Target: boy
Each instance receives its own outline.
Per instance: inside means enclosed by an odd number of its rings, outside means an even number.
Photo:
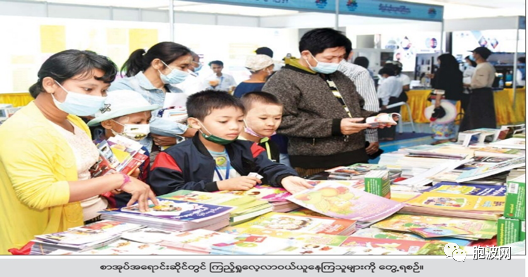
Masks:
[[[101,125],[103,132],[98,135],[94,141],[97,144],[114,136],[119,135],[138,141],[146,137],[149,133],[149,122],[151,118],[151,111],[159,108],[159,105],[152,105],[137,92],[130,90],[118,90],[108,92],[104,107],[97,112],[92,120],[86,124],[91,127]],[[113,204],[117,207],[122,207],[126,206],[131,197],[130,193],[114,191],[103,195]],[[150,165],[150,159],[149,158],[131,175],[146,183]],[[143,145],[142,149],[147,157],[149,156],[147,149]]]
[[[257,91],[244,94],[240,99],[246,111],[246,115],[244,121],[245,127],[238,139],[253,141],[266,150],[267,157],[272,161],[279,162],[280,156],[280,152],[276,143],[270,140],[270,136],[274,135],[281,122],[283,106],[276,96],[266,92]]]
[[[295,193],[311,187],[304,179],[297,177],[295,171],[281,164],[273,162],[268,159],[264,149],[253,142],[249,141],[237,140],[244,127],[244,107],[240,101],[226,92],[206,90],[190,96],[187,101],[188,124],[200,130],[192,139],[176,145],[159,154],[156,158],[149,176],[149,182],[156,195],[166,194],[181,189],[211,192],[221,190],[248,190],[257,184],[262,182],[258,178],[247,175],[253,171],[264,176],[264,183],[277,187],[282,186],[291,193]]]

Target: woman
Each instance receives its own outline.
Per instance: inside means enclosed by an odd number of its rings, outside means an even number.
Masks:
[[[240,83],[234,91],[233,95],[238,98],[242,97],[245,93],[256,91],[261,91],[268,77],[272,74],[274,66],[273,60],[269,56],[260,54],[260,55],[249,56],[246,60],[245,67],[252,73],[249,79]]]
[[[480,128],[496,128],[497,124],[496,119],[494,100],[494,93],[492,87],[495,77],[495,68],[486,59],[493,53],[485,47],[477,47],[472,51],[473,58],[476,62],[477,66],[471,80],[470,89],[471,87],[471,92],[468,106],[465,112],[463,120],[460,126],[460,131],[470,130]]]
[[[469,97],[471,80],[475,70],[477,63],[470,58],[470,56],[466,56],[464,64],[465,68],[463,72],[463,77],[464,89],[463,94],[460,100],[461,102],[461,107],[465,114],[467,107],[469,103]]]
[[[455,105],[462,97],[464,88],[463,87],[463,75],[459,68],[459,64],[455,57],[450,54],[443,54],[438,57],[439,68],[436,72],[433,80],[434,96],[433,104],[436,108],[440,107],[442,101],[448,101]],[[432,123],[433,138],[435,140],[434,144],[444,143],[455,138],[455,122],[443,124],[435,122]]]
[[[380,111],[386,113],[399,113],[400,107],[387,108],[388,105],[400,102],[400,97],[402,93],[402,87],[400,82],[395,75],[396,73],[393,67],[388,65],[380,69],[379,73],[382,77],[379,84],[377,93],[380,105]],[[396,133],[396,126],[391,126],[391,127],[378,130],[379,141],[391,141],[395,139]]]
[[[131,90],[139,92],[149,103],[164,107],[165,93],[182,93],[181,90],[172,85],[178,84],[184,81],[189,74],[188,71],[193,62],[191,51],[185,46],[172,42],[161,42],[151,47],[147,52],[143,49],[138,49],[133,52],[123,66],[121,71],[125,71],[128,78],[124,78],[116,81],[112,84],[109,90]],[[152,153],[151,159],[153,162],[155,156],[159,151],[159,147],[167,147],[177,143],[177,138],[186,137],[191,137],[195,134],[196,129],[189,128],[185,125],[166,119],[161,118],[163,110],[157,109],[152,112],[152,118],[150,122],[150,130],[151,134],[145,139],[140,142]]]
[[[7,254],[9,248],[19,248],[33,239],[35,235],[64,231],[69,228],[83,225],[83,214],[94,212],[93,208],[100,208],[101,200],[99,195],[115,189],[120,189],[133,195],[128,205],[138,201],[141,210],[148,210],[148,198],[157,203],[154,195],[147,184],[123,174],[114,174],[90,179],[89,168],[96,162],[99,155],[96,147],[92,142],[88,128],[78,116],[85,116],[93,114],[103,107],[107,88],[114,79],[117,71],[115,64],[106,58],[89,51],[67,50],[52,56],[44,62],[38,73],[39,80],[29,90],[35,100],[20,110],[0,126],[0,254]],[[85,210],[81,206],[81,200],[85,203]]]

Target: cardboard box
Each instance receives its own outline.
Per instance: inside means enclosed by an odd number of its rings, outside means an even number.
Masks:
[[[518,219],[514,219],[502,217],[498,219],[497,241],[497,245],[500,246],[520,241],[521,229],[521,221]]]
[[[504,217],[508,218],[512,218],[516,219],[525,220],[526,212],[526,186],[525,175],[522,175],[507,182],[507,191],[505,204]]]
[[[390,185],[389,170],[372,170],[365,175],[364,181],[365,187],[365,191],[376,195],[390,199]]]

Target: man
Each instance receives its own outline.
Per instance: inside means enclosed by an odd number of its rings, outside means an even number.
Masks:
[[[288,150],[291,164],[301,176],[308,176],[336,166],[345,165],[368,161],[368,156],[365,149],[365,135],[363,131],[371,125],[360,122],[374,113],[363,109],[364,100],[357,92],[354,83],[346,76],[337,70],[340,63],[351,50],[351,41],[340,32],[329,28],[313,29],[304,35],[299,42],[300,59],[288,58],[284,67],[273,75],[264,86],[263,90],[277,96],[284,105],[282,122],[278,130],[280,134],[288,135],[289,141]]]
[[[266,47],[260,47],[255,50],[256,55],[257,54],[260,54],[270,56],[268,57],[273,58],[273,52],[270,48]]]
[[[470,84],[471,91],[469,103],[462,122],[460,126],[460,131],[482,128],[496,128],[496,118],[494,102],[494,97],[492,87],[495,77],[495,68],[486,59],[493,53],[485,47],[477,47],[472,52],[472,58],[476,61],[477,65]]]
[[[202,68],[202,64],[200,61],[200,57],[195,52],[191,52],[192,57],[193,61],[189,66],[189,76],[185,80],[185,81],[181,83],[176,85],[176,87],[180,88],[183,92],[189,96],[205,89],[204,82],[203,78],[199,75]]]
[[[397,61],[393,61],[392,64],[395,71],[395,76],[400,82],[402,86],[402,91],[401,96],[399,100],[405,102],[408,100],[406,92],[410,90],[410,84],[411,80],[410,79],[406,74],[402,74],[403,66],[401,62]]]
[[[208,77],[206,79],[208,86],[207,88],[216,90],[231,91],[236,87],[236,83],[234,79],[231,75],[221,73],[224,67],[223,61],[216,60],[210,62],[209,65],[211,69],[214,73]]]
[[[517,61],[518,61],[517,67],[516,80],[516,85],[519,87],[523,87],[525,86],[526,78],[526,70],[525,57],[519,57]]]
[[[338,68],[338,70],[347,76],[355,84],[357,92],[364,98],[365,102],[364,108],[369,111],[376,112],[380,110],[374,82],[368,69],[368,58],[366,67],[361,66],[350,62],[342,62]],[[378,132],[376,129],[366,129],[366,139],[368,143],[366,150],[367,154],[371,156],[375,154],[379,151]],[[349,61],[351,60],[353,54],[351,51],[347,56]],[[359,57],[355,59],[357,61]]]

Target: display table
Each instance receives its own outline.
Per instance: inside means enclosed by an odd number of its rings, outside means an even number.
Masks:
[[[516,89],[517,92],[515,98],[515,106],[513,106],[513,89],[505,89],[501,91],[496,91],[494,95],[495,108],[497,121],[498,126],[503,125],[520,123],[525,122],[526,116],[526,92],[524,88],[522,89]],[[407,93],[409,98],[407,102],[412,110],[412,117],[415,123],[429,123],[429,120],[424,115],[424,109],[432,103],[428,101],[431,89],[426,90],[412,90]],[[404,121],[409,121],[409,117],[406,109],[402,108],[401,114]],[[457,111],[460,112],[460,101],[457,104]]]

